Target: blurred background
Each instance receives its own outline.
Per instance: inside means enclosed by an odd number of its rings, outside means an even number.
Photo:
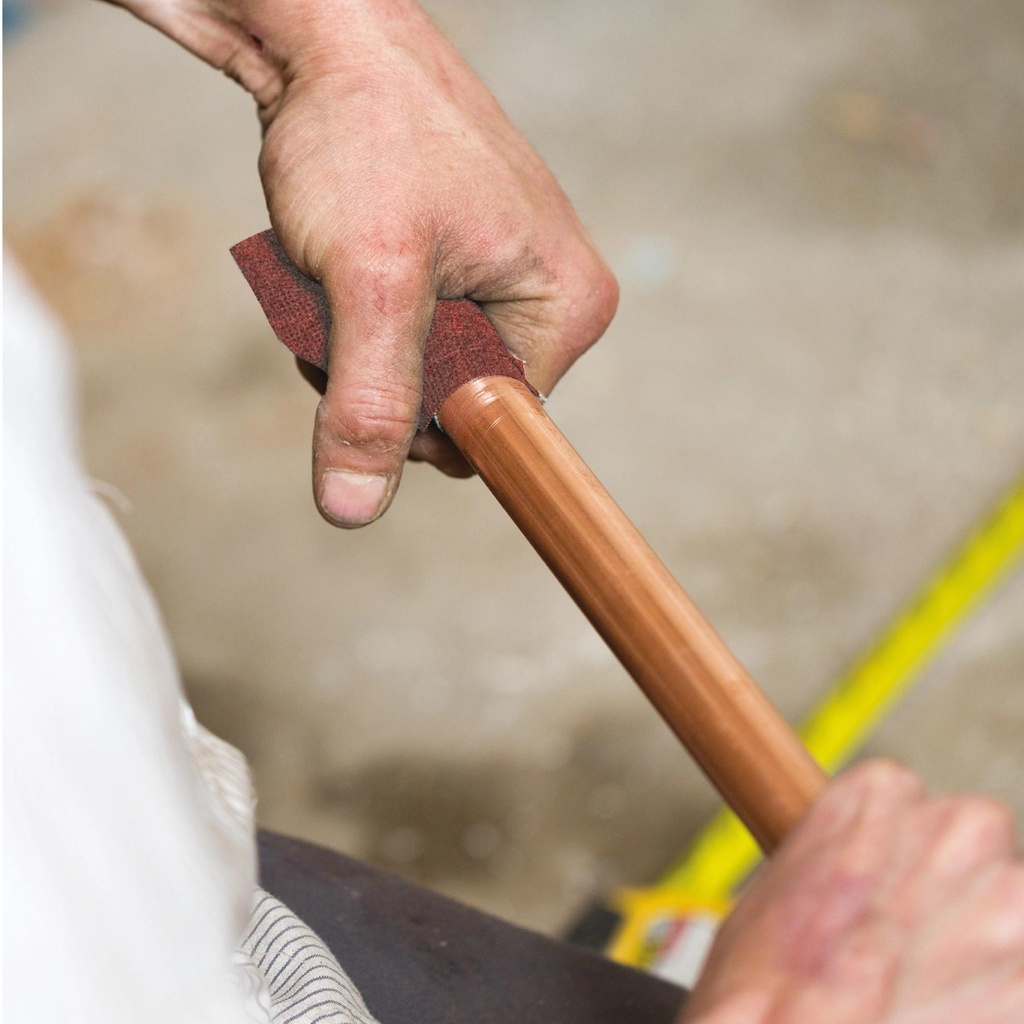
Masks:
[[[1017,1],[866,0],[853,6],[792,0],[657,2],[437,0],[429,8],[554,170],[619,277],[623,296],[615,325],[551,398],[550,412],[751,671],[791,718],[804,712],[1022,469],[1024,454],[1024,7]],[[113,6],[52,0],[5,9],[5,231],[7,242],[68,328],[79,368],[85,461],[130,538],[162,606],[199,719],[245,751],[254,770],[262,825],[339,848],[524,924],[555,933],[610,885],[650,882],[718,807],[715,795],[482,485],[411,465],[390,514],[365,532],[336,532],[317,517],[309,492],[309,443],[315,399],[272,334],[226,250],[268,223],[255,168],[260,138],[252,101],[236,86]],[[904,758],[940,790],[985,789],[1024,811],[1024,574],[1019,571],[972,618],[867,749]]]

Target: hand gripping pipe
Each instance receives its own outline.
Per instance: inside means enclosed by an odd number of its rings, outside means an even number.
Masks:
[[[797,737],[548,416],[524,374],[478,306],[467,300],[439,300],[425,347],[423,407],[418,425],[424,430],[434,418],[486,484],[763,849],[772,852],[826,784],[826,777]],[[297,271],[269,230],[239,243],[231,250],[280,340],[301,358],[326,370],[330,315],[322,288]]]

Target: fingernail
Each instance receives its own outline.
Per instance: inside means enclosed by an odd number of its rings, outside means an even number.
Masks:
[[[390,477],[383,475],[362,474],[337,470],[329,470],[324,474],[321,493],[321,508],[332,520],[343,526],[354,526],[366,524],[379,515],[387,495]]]

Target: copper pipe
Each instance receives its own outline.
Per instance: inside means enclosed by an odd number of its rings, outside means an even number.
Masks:
[[[828,781],[789,725],[769,701],[548,416],[535,396],[520,382],[507,377],[483,377],[461,386],[439,407],[439,422],[720,792],[767,853],[781,841]]]

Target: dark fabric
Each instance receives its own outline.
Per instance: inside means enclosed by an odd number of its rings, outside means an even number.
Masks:
[[[515,927],[340,854],[272,833],[260,832],[259,843],[262,886],[285,903],[321,936],[360,990],[368,1007],[383,1024],[669,1024],[678,1013],[685,993],[674,985],[569,945]]]
[[[271,229],[237,243],[230,251],[256,296],[278,339],[298,357],[326,371],[328,367],[328,341],[332,317],[322,287],[302,274],[284,252]],[[425,430],[445,400],[466,382],[486,376],[506,376],[520,380],[537,393],[526,379],[522,363],[511,355],[480,307],[470,300],[438,300],[425,344],[423,395],[417,429]]]

